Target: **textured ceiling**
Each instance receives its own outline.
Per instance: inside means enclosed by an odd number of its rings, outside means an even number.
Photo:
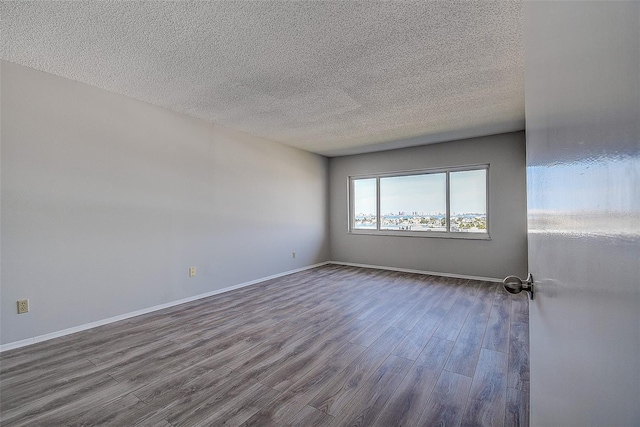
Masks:
[[[299,2],[283,1],[243,2],[102,2],[94,1],[48,2],[0,2],[2,59],[92,85],[265,138],[325,155],[350,154],[524,129],[524,72],[522,3],[505,1],[456,2],[424,1],[409,2]]]

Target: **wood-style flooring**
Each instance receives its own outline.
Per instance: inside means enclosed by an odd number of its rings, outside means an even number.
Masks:
[[[5,426],[109,425],[118,426],[211,426],[232,425],[255,426],[528,426],[529,376],[528,302],[525,294],[509,295],[496,283],[333,265],[327,265],[193,302],[0,354],[0,425]]]

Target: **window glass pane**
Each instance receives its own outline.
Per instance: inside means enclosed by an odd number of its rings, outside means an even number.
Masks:
[[[376,214],[377,199],[376,192],[376,180],[375,178],[361,179],[353,180],[354,215],[353,229],[376,229],[376,223],[377,219]]]
[[[478,170],[450,172],[450,211],[451,213],[450,224],[452,232],[463,232],[486,233],[487,229],[486,209],[487,205],[486,178],[486,169]]]
[[[381,229],[388,230],[433,231],[446,231],[446,173],[441,173],[391,177],[380,178],[381,218]]]

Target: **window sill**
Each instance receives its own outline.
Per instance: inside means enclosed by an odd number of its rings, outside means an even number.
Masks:
[[[491,240],[490,234],[486,233],[445,232],[435,232],[425,231],[421,232],[409,231],[401,231],[395,230],[391,231],[377,230],[350,230],[348,234],[357,235],[384,236],[424,238],[464,239],[465,240]]]

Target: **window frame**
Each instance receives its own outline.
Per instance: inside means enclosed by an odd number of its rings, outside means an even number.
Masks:
[[[490,163],[458,166],[410,170],[390,172],[353,175],[348,176],[347,190],[348,216],[348,233],[356,235],[396,236],[409,237],[444,238],[480,240],[491,240],[490,229]],[[381,219],[380,178],[433,174],[438,174],[445,173],[446,197],[446,231],[423,231],[401,230],[387,230],[381,229]],[[451,223],[450,196],[450,174],[454,172],[469,171],[474,170],[485,170],[486,186],[486,233],[478,233],[450,231]],[[354,181],[362,179],[371,179],[376,178],[376,229],[358,229],[354,227],[355,223]]]

